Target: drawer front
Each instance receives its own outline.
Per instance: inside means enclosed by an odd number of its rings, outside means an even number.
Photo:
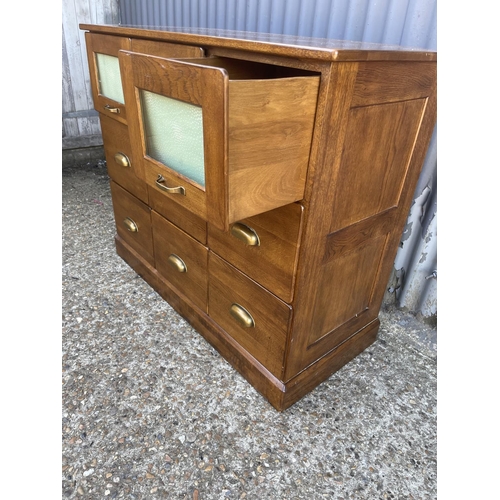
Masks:
[[[210,248],[243,272],[285,301],[290,303],[293,298],[293,292],[302,224],[303,207],[299,204],[291,204],[266,213],[246,219],[232,225],[229,232],[224,232],[209,224],[208,239]]]
[[[173,60],[133,52],[121,51],[119,56],[124,78],[123,83],[129,121],[131,145],[139,167],[139,175],[151,186],[188,210],[222,230],[227,230],[232,223],[303,199],[316,107],[319,78],[290,68],[278,70],[275,66],[223,58]]]
[[[287,333],[292,315],[292,308],[241,273],[237,269],[210,252],[209,259],[210,280],[209,285],[209,301],[208,310],[209,314],[221,327],[275,376],[281,378],[282,374]]]
[[[100,114],[100,120],[109,177],[142,201],[148,204],[148,193],[146,183],[135,174],[135,168],[132,156],[127,126],[102,114]]]
[[[110,182],[115,221],[118,235],[147,261],[150,265],[154,266],[153,242],[151,224],[151,210],[148,206],[132,195],[113,181]]]
[[[156,189],[148,186],[149,200],[149,204],[151,208],[173,223],[205,246],[207,242],[207,225],[206,221],[195,215],[170,199],[171,198],[165,196]]]
[[[91,33],[85,33],[90,76],[93,96],[94,108],[101,113],[125,124],[127,123],[127,119],[118,54],[119,50],[130,50],[131,42],[129,38],[116,36]]]
[[[155,256],[155,265],[158,272],[200,309],[207,313],[208,279],[207,275],[208,259],[208,249],[179,229],[154,211],[152,211],[152,219]]]

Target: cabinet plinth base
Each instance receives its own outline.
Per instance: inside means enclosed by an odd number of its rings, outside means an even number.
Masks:
[[[339,369],[353,359],[375,341],[380,323],[378,319],[374,320],[291,379],[286,382],[279,380],[243,348],[202,310],[192,303],[190,299],[173,287],[149,264],[116,234],[115,239],[117,254],[156,291],[210,343],[221,355],[228,362],[278,411],[282,411],[291,406]]]

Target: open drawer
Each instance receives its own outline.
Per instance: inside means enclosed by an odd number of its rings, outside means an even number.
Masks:
[[[119,54],[132,150],[137,159],[138,173],[149,185],[222,230],[227,230],[233,222],[303,199],[318,93],[319,75],[301,70],[228,58],[213,58],[182,60],[168,59],[121,50]]]

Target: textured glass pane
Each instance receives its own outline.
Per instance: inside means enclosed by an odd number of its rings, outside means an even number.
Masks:
[[[120,73],[119,62],[118,57],[98,53],[96,54],[99,85],[99,93],[124,105],[124,98]]]
[[[194,105],[147,91],[141,89],[141,96],[146,138],[146,151],[148,155],[189,178],[205,187],[205,179],[203,139],[202,108]]]

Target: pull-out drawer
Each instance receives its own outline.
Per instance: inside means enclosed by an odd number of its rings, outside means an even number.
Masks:
[[[130,39],[125,37],[97,34],[85,33],[94,108],[98,111],[119,121],[126,124],[127,119],[118,56],[119,49],[130,50]]]
[[[123,123],[127,123],[127,117],[118,56],[118,50],[132,50],[140,52],[146,51],[165,57],[180,58],[199,57],[203,56],[203,50],[199,47],[172,43],[156,42],[132,39],[124,37],[91,33],[85,33],[88,59],[94,105],[95,109]]]
[[[282,376],[286,338],[292,314],[292,308],[241,273],[235,268],[210,252],[209,259],[210,280],[209,285],[209,315],[230,335],[264,366],[278,378]]]
[[[151,224],[151,210],[148,206],[132,195],[113,181],[110,183],[114,214],[117,231],[119,236],[148,262],[149,264],[154,265],[153,243]]]
[[[131,146],[139,167],[139,174],[150,186],[220,229],[228,230],[231,223],[301,200],[303,196],[316,109],[319,75],[301,70],[234,59],[214,57],[196,60],[173,60],[120,50],[119,58],[123,76],[125,101],[129,115]]]
[[[291,303],[293,296],[293,289],[301,232],[303,207],[297,202],[232,224],[229,232],[222,231],[209,224],[209,248],[285,301]]]
[[[198,307],[205,312],[207,311],[208,257],[208,249],[192,238],[152,210],[152,219],[156,270]]]
[[[146,183],[135,174],[135,168],[131,151],[127,126],[102,114],[100,114],[100,120],[108,173],[111,179],[133,194],[142,201],[148,204],[148,192]]]
[[[205,220],[195,215],[170,199],[154,188],[147,186],[149,194],[149,203],[150,207],[204,245],[207,243],[207,224]]]

